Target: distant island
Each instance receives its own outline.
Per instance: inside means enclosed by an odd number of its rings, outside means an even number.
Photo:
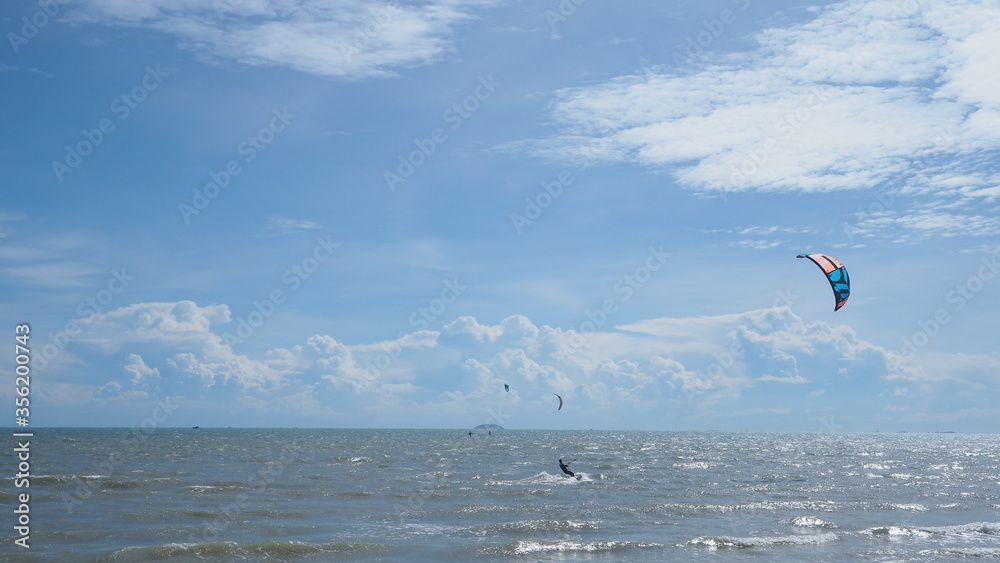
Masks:
[[[501,430],[505,429],[500,425],[494,424],[481,424],[473,428],[481,430],[483,429],[492,430]]]

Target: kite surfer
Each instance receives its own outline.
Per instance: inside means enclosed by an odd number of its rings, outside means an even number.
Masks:
[[[559,459],[559,465],[561,470],[566,474],[572,477],[573,477],[577,476],[573,472],[569,470],[568,465],[570,464],[565,464],[562,459]],[[569,463],[571,463],[576,460],[574,460]]]

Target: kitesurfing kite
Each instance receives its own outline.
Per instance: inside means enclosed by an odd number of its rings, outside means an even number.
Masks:
[[[509,384],[504,384],[505,392],[509,392]]]
[[[563,400],[561,396],[557,394],[554,393],[554,395],[558,397],[559,401],[559,407],[556,409],[560,411],[563,406]]]
[[[836,302],[834,311],[839,310],[846,302],[850,294],[850,283],[847,271],[843,264],[833,257],[819,253],[801,254],[796,258],[808,258],[823,270],[827,277],[833,290],[835,296]]]

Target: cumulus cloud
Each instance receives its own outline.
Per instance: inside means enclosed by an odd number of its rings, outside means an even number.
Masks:
[[[802,320],[787,305],[713,317],[651,319],[595,333],[538,325],[522,315],[513,315],[491,326],[469,316],[458,317],[439,331],[422,330],[374,343],[346,344],[329,335],[315,335],[290,348],[275,348],[256,356],[238,355],[216,333],[216,326],[229,319],[227,307],[184,302],[134,304],[81,321],[85,342],[107,352],[143,348],[126,354],[124,370],[131,380],[94,383],[93,396],[120,396],[141,391],[196,395],[228,403],[241,402],[259,409],[301,398],[314,417],[393,413],[414,420],[489,418],[493,422],[520,420],[522,425],[538,424],[556,406],[555,392],[568,402],[560,416],[582,420],[628,421],[630,415],[645,417],[667,411],[674,417],[722,416],[725,412],[788,412],[803,419],[813,415],[803,403],[833,405],[841,411],[855,410],[860,395],[888,406],[930,394],[941,381],[930,379],[914,366],[914,359],[900,362],[899,354],[863,340],[851,327]],[[948,372],[950,381],[966,381],[984,365],[996,366],[996,359],[978,358]],[[159,358],[154,369],[145,358]],[[979,386],[992,384],[978,379]]]
[[[82,332],[78,340],[111,349],[116,349],[129,342],[165,342],[195,344],[200,348],[220,344],[221,338],[209,332],[211,325],[230,322],[230,311],[227,305],[214,305],[200,306],[189,300],[175,302],[140,303],[93,315],[77,322]]]
[[[146,364],[142,357],[137,354],[131,353],[125,358],[124,371],[131,376],[132,386],[144,386],[154,379],[159,378],[160,374],[158,368],[152,368]]]
[[[147,346],[171,354],[166,357],[167,364],[183,373],[197,376],[205,387],[212,387],[216,382],[227,383],[231,381],[243,387],[260,389],[276,385],[281,380],[281,372],[271,367],[267,361],[256,361],[234,353],[221,337],[212,331],[212,326],[230,322],[230,312],[227,305],[212,305],[200,306],[191,301],[140,303],[93,315],[77,322],[81,332],[78,342],[95,345],[107,351],[114,351],[139,345]],[[129,354],[127,368],[134,375],[148,376],[153,373],[137,354]]]

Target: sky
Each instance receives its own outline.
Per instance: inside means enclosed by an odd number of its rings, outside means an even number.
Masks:
[[[3,190],[0,212],[0,313],[9,342],[0,397],[14,410],[17,326],[29,325],[30,426],[467,428],[492,423],[508,428],[780,431],[795,432],[996,431],[1000,413],[1000,257],[1000,1],[878,0],[802,3],[795,0],[586,1],[436,0],[389,3],[355,0],[43,0],[2,3],[0,14],[7,44],[0,48]],[[846,264],[852,279],[851,299],[836,313],[830,284],[801,253],[826,253]]]

